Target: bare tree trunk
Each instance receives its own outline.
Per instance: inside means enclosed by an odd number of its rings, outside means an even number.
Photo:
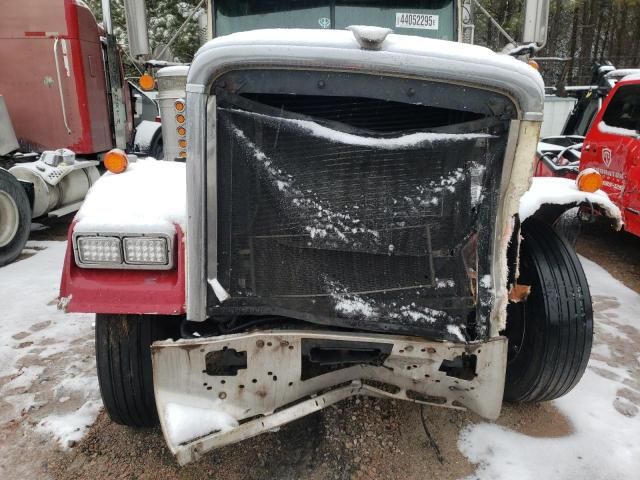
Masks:
[[[573,82],[574,75],[575,57],[577,45],[578,15],[579,6],[577,3],[574,8],[573,15],[573,19],[570,39],[568,56],[571,58],[569,66],[568,83],[570,86]]]

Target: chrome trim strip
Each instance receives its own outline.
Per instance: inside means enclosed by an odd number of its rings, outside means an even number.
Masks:
[[[525,63],[503,54],[492,52],[485,47],[390,34],[384,43],[381,51],[362,50],[351,33],[347,31],[315,32],[305,37],[300,35],[303,30],[292,30],[287,33],[275,30],[263,30],[235,34],[217,38],[209,42],[199,50],[189,71],[188,83],[194,85],[204,85],[207,91],[214,79],[229,70],[263,68],[326,69],[419,78],[478,87],[500,92],[515,100],[518,110],[519,119],[541,121],[544,101],[544,85],[538,72]],[[424,43],[424,50],[419,51],[414,47],[416,42]],[[408,48],[406,38],[411,38],[412,48]]]
[[[206,155],[205,159],[206,179],[206,194],[207,198],[206,207],[206,213],[208,222],[206,231],[207,235],[205,242],[207,250],[206,259],[207,279],[213,279],[217,278],[217,272],[218,262],[217,258],[218,234],[217,227],[218,223],[217,182],[217,136],[216,134],[217,122],[216,112],[217,106],[216,96],[209,96],[206,108],[206,112],[213,112],[213,115],[206,114],[208,119],[209,129],[213,136],[210,141],[207,141],[205,147]]]
[[[203,93],[198,93],[187,90],[187,158],[186,164],[187,186],[187,218],[186,241],[186,302],[187,318],[192,321],[206,321],[207,284],[206,253],[206,241],[205,234],[207,227],[206,203],[207,199],[206,158],[206,138],[207,123],[206,112],[207,96]]]

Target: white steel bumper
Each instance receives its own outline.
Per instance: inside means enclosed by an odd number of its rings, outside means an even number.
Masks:
[[[484,343],[462,344],[429,341],[413,337],[319,331],[293,331],[281,330],[237,334],[199,339],[155,342],[152,347],[154,382],[157,407],[165,440],[181,465],[193,461],[207,451],[252,437],[290,422],[354,395],[365,395],[406,400],[458,409],[467,408],[488,419],[497,419],[501,409],[507,357],[507,339],[500,336]],[[375,365],[358,364],[331,371],[308,374],[309,344],[348,346],[379,345],[385,350],[384,360]],[[467,380],[449,375],[440,369],[444,361],[459,361],[462,356],[473,359],[476,373]],[[228,365],[220,370],[216,365],[222,362]]]

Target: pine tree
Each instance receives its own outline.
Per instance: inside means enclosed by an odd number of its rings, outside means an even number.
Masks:
[[[191,12],[198,4],[200,0],[147,0],[147,18],[150,48],[153,53],[159,53],[187,18]],[[173,56],[172,61],[190,63],[200,43],[196,14],[190,20],[188,25],[170,47]],[[126,26],[123,0],[111,0],[111,13],[114,32],[120,44],[127,48]],[[102,22],[101,0],[88,0],[87,3],[98,20]]]
[[[640,67],[640,0],[551,0],[548,43],[539,56],[567,58],[567,62],[551,61],[541,62],[542,73],[548,85],[555,85],[566,80],[569,84],[587,84],[590,79],[592,62],[609,60],[617,67]],[[183,23],[199,0],[146,0],[150,45],[156,55]],[[521,35],[525,0],[481,0],[482,4],[513,38],[518,39]],[[197,22],[195,16],[171,47],[173,61],[189,63],[199,45]],[[499,51],[508,41],[476,7],[476,43]],[[120,43],[126,47],[127,42],[123,0],[111,0],[111,6],[114,31]],[[97,18],[101,19],[101,0],[86,0]]]

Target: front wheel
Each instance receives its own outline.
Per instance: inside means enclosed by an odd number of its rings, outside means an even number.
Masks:
[[[516,402],[537,402],[555,399],[569,392],[578,382],[585,371],[590,354],[593,335],[593,313],[589,288],[582,266],[573,248],[554,228],[538,219],[530,218],[522,226],[523,241],[521,247],[519,284],[530,286],[532,290],[525,302],[509,304],[506,334],[509,341],[509,349],[504,398]]]
[[[97,314],[95,323],[96,333],[96,358],[99,386],[105,408],[111,419],[118,424],[135,427],[151,427],[159,424],[154,395],[151,353],[151,345],[154,341],[172,337],[176,338],[179,331],[179,318],[173,317],[143,315]]]

